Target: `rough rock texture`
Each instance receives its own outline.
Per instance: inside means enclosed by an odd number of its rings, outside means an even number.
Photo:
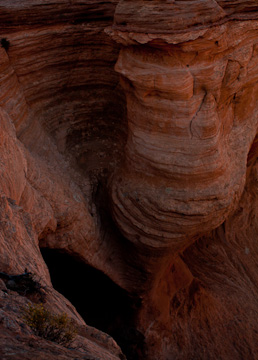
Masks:
[[[148,34],[153,33],[169,34],[173,33],[186,32],[202,28],[208,27],[215,24],[222,24],[228,21],[237,20],[242,20],[257,19],[257,14],[258,6],[255,0],[246,1],[246,0],[235,1],[221,0],[205,0],[201,1],[189,0],[175,1],[177,0],[154,0],[150,1],[146,0],[137,0],[133,2],[128,0],[120,0],[116,9],[115,24],[115,28],[123,31],[144,33]]]
[[[28,302],[24,297],[18,296],[16,292],[8,290],[4,287],[0,279],[0,329],[1,333],[0,348],[1,360],[14,359],[12,360],[29,359],[38,359],[42,360],[48,359],[53,360],[57,358],[62,360],[71,359],[84,359],[91,360],[100,359],[115,360],[123,358],[119,348],[112,338],[103,333],[93,328],[82,326],[78,329],[78,334],[68,349],[57,344],[40,338],[34,335],[31,330],[24,322],[22,316],[22,309],[25,308]]]
[[[214,359],[257,358],[257,327],[255,319],[257,315],[257,265],[248,258],[257,256],[257,245],[254,251],[257,230],[256,213],[257,177],[256,173],[258,116],[257,99],[258,94],[257,75],[258,60],[257,53],[258,10],[256,2],[184,1],[139,1],[134,2],[123,0],[117,5],[113,27],[106,30],[117,42],[123,45],[115,68],[121,75],[121,82],[127,97],[128,131],[125,162],[114,175],[111,186],[113,216],[124,236],[132,242],[138,251],[136,255],[142,276],[140,281],[128,285],[131,291],[138,291],[142,298],[142,306],[138,314],[138,328],[145,336],[146,352],[144,356],[149,359]],[[243,212],[245,225],[239,222],[239,212]],[[250,234],[247,241],[246,230]]]
[[[46,306],[54,312],[66,311],[83,330],[77,340],[83,344],[79,349],[67,350],[32,336],[28,329],[21,335],[22,322],[14,320],[26,298],[3,288],[1,294],[1,357],[8,359],[27,359],[33,351],[34,358],[115,359],[123,356],[118,346],[105,334],[86,325],[72,304],[52,287],[49,272],[39,248],[52,249],[101,271],[123,289],[121,308],[111,324],[105,325],[125,350],[128,360],[215,359],[257,359],[257,319],[258,303],[257,252],[258,106],[258,6],[255,1],[161,1],[129,0],[87,1],[13,0],[0,3],[0,271],[18,275],[26,268],[37,276],[46,291]],[[76,283],[85,297],[87,283],[86,273],[80,273]]]
[[[257,288],[258,284],[257,265],[256,259],[258,255],[257,246],[257,179],[258,163],[256,162],[249,177],[237,210],[227,218],[223,225],[200,239],[184,251],[166,270],[148,297],[153,299],[148,302],[145,310],[139,315],[140,321],[145,332],[147,346],[146,358],[155,359],[256,359],[258,335],[257,328]]]
[[[113,69],[117,56],[118,48],[104,32],[104,28],[111,23],[116,2],[76,4],[71,8],[70,0],[56,3],[39,1],[11,2],[5,1],[0,4],[1,41],[0,54],[0,149],[1,153],[0,170],[1,219],[0,230],[0,271],[10,274],[20,274],[26,268],[38,277],[47,290],[46,305],[54,312],[64,311],[81,325],[85,323],[69,301],[52,288],[47,267],[40,253],[40,247],[50,247],[64,250],[73,256],[79,257],[85,262],[109,272],[106,260],[114,252],[108,243],[103,245],[100,221],[93,199],[99,179],[119,162],[120,152],[124,137],[124,99],[118,84],[118,77]],[[101,354],[103,359],[118,358],[119,353],[110,349],[111,355]],[[93,350],[91,358],[100,358],[100,352],[96,355]],[[53,348],[53,357],[59,352]],[[74,358],[78,355],[71,354],[68,358]]]
[[[122,74],[123,85],[127,95],[129,132],[126,150],[126,163],[114,182],[113,198],[115,215],[118,222],[124,222],[121,226],[127,237],[154,247],[173,247],[177,252],[185,247],[184,239],[218,226],[230,212],[242,193],[245,181],[247,156],[257,130],[256,106],[257,88],[256,64],[257,32],[257,22],[246,22],[239,24],[228,24],[207,30],[206,34],[193,41],[171,45],[159,40],[151,42],[144,46],[131,46],[122,50],[115,69]]]
[[[99,236],[98,217],[93,199],[99,179],[113,168],[120,158],[120,148],[123,144],[125,128],[123,124],[124,108],[124,99],[118,84],[118,77],[113,69],[117,54],[118,48],[104,32],[104,28],[111,22],[115,2],[109,1],[99,6],[98,2],[79,3],[70,9],[70,2],[62,1],[57,4],[50,2],[32,1],[22,4],[18,1],[11,4],[2,2],[0,9],[0,17],[4,30],[0,35],[10,43],[8,50],[1,46],[1,135],[4,139],[0,146],[3,146],[1,190],[4,195],[11,198],[30,215],[35,233],[43,246],[64,248],[93,263],[100,263],[101,254],[97,255],[100,246],[104,247]],[[15,125],[18,141],[13,131],[11,123]],[[104,251],[103,256],[108,256]]]

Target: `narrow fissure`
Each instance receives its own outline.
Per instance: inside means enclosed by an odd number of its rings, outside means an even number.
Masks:
[[[143,358],[142,353],[143,335],[134,328],[134,308],[133,301],[127,293],[127,292],[114,283],[111,279],[101,272],[66,253],[57,250],[45,248],[41,248],[42,255],[49,269],[53,286],[58,291],[64,295],[76,308],[87,324],[96,328],[112,336],[117,342],[126,356],[128,360],[137,360]]]

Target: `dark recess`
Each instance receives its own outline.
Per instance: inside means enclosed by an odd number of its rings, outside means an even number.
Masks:
[[[103,331],[109,334],[117,341],[128,360],[144,359],[142,350],[144,338],[142,334],[133,327],[135,309],[134,302],[128,295],[126,291],[121,288],[103,273],[89,266],[72,256],[57,250],[41,248],[42,255],[49,269],[53,286],[58,291],[71,301],[87,324]]]
[[[10,43],[6,38],[2,38],[1,41],[1,45],[7,52],[9,50],[10,44]]]

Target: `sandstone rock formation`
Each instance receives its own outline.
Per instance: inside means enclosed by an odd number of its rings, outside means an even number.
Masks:
[[[0,4],[1,31],[0,66],[1,107],[0,136],[1,157],[0,178],[1,206],[1,242],[0,257],[1,271],[11,274],[21,273],[26,268],[35,274],[47,289],[46,305],[54,312],[65,311],[80,324],[85,324],[73,306],[60,294],[52,288],[47,267],[41,255],[39,247],[52,247],[63,250],[107,272],[106,258],[112,258],[110,244],[103,244],[96,206],[92,200],[100,176],[109,172],[119,159],[124,133],[123,119],[124,115],[123,95],[118,87],[118,78],[113,69],[117,54],[118,48],[104,32],[104,28],[112,22],[115,2],[110,1],[103,6],[96,3],[80,5],[70,8],[70,1],[65,1],[55,4],[51,2],[33,1],[22,3],[5,1]],[[118,352],[111,349],[112,358],[118,358]],[[86,163],[86,167],[79,172],[80,165]]]
[[[257,25],[258,8],[255,2],[234,3],[215,1],[208,1],[172,2],[146,1],[132,2],[124,0],[119,2],[115,13],[114,26],[106,30],[117,42],[123,45],[115,68],[121,75],[121,82],[127,97],[128,133],[125,163],[115,172],[112,183],[112,211],[117,224],[125,236],[142,252],[146,251],[148,259],[142,262],[142,271],[146,275],[141,284],[140,293],[144,288],[142,308],[139,313],[139,323],[148,345],[146,357],[151,359],[194,358],[255,358],[257,333],[244,329],[248,325],[251,329],[256,327],[252,314],[257,313],[257,302],[254,295],[242,313],[243,326],[235,320],[240,307],[244,306],[244,293],[237,300],[224,289],[214,290],[209,280],[209,270],[204,271],[206,262],[210,264],[214,272],[222,273],[219,264],[209,254],[202,262],[199,258],[202,251],[198,247],[202,244],[214,243],[221,260],[238,267],[237,275],[224,270],[224,276],[235,276],[235,286],[239,282],[241,265],[251,277],[253,282],[253,293],[257,295],[257,274],[248,261],[244,252],[239,256],[232,247],[246,241],[244,235],[233,236],[233,228],[229,231],[223,230],[226,225],[219,226],[227,219],[226,223],[235,223],[246,180],[251,183],[257,157],[257,142],[256,137],[258,125],[257,112]],[[233,350],[232,345],[240,334],[245,334],[246,348],[240,350],[240,344]],[[228,260],[221,253],[221,237],[230,244],[223,251],[232,252]],[[219,329],[231,318],[232,324],[230,335]],[[229,337],[225,349],[220,348],[226,333]],[[247,212],[256,208],[256,203],[244,206]],[[256,230],[250,238],[253,247]],[[213,235],[204,235],[217,228]],[[159,346],[161,355],[156,355]],[[253,223],[244,226],[251,228]],[[211,346],[212,341],[217,345]]]
[[[1,1],[0,8],[0,155],[0,225],[0,271],[12,274],[22,273],[26,268],[37,276],[46,290],[46,305],[54,312],[66,311],[81,328],[80,351],[69,352],[59,346],[32,337],[29,329],[21,335],[22,321],[16,323],[14,319],[21,305],[29,301],[10,290],[2,289],[1,337],[1,350],[7,359],[26,359],[30,347],[40,344],[33,356],[44,359],[58,353],[60,358],[116,359],[123,356],[118,346],[108,336],[84,323],[99,327],[114,336],[129,360],[214,359],[255,359],[257,355],[258,331],[256,322],[258,307],[257,249],[256,240],[257,229],[258,129],[257,105],[258,89],[258,6],[255,1],[162,1],[130,0],[52,1],[32,0],[24,1]],[[111,278],[115,285],[88,271],[90,266]],[[72,305],[57,289],[73,301]],[[90,288],[88,276],[94,277]],[[98,292],[103,287],[107,293]]]
[[[63,359],[94,359],[101,358],[110,360],[114,360],[124,358],[120,350],[116,343],[109,337],[105,334],[93,328],[82,326],[78,330],[78,335],[72,345],[69,349],[63,347],[53,342],[47,341],[34,335],[31,330],[24,322],[21,311],[26,305],[28,301],[23,296],[18,296],[16,292],[8,290],[0,279],[0,297],[1,301],[0,318],[0,327],[1,331],[0,348],[1,359],[29,359],[36,358],[41,360],[58,358]]]
[[[135,22],[129,17],[130,33],[125,35],[127,24],[121,35],[120,31],[114,30],[114,37],[121,36],[124,44],[126,36],[132,37],[142,46],[130,46],[122,49],[115,69],[123,75],[123,84],[127,97],[129,132],[126,150],[126,163],[114,184],[114,211],[117,221],[122,223],[121,227],[130,239],[155,247],[174,247],[175,252],[185,248],[184,239],[216,227],[221,224],[241,195],[245,181],[247,156],[257,130],[257,120],[253,114],[256,104],[257,83],[256,70],[256,40],[257,22],[231,23],[207,29],[193,41],[183,42],[172,35],[162,38],[163,34],[152,35],[144,41],[131,34]],[[129,11],[133,11],[131,2],[122,1],[115,19],[119,26],[121,8],[124,3],[125,17]],[[137,17],[140,13],[137,9],[135,24],[137,31]],[[166,7],[162,7],[161,15],[166,11]],[[207,1],[207,5],[212,6],[213,2]],[[174,6],[167,4],[173,12]],[[209,13],[205,5],[203,11]],[[174,32],[178,30],[170,24]],[[129,37],[127,45],[132,45]],[[191,40],[191,34],[185,34]],[[161,22],[160,31],[164,30]],[[151,11],[152,5],[146,8]]]

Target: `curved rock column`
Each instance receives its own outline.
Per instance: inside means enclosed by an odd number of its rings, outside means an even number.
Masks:
[[[114,218],[125,237],[137,245],[141,244],[154,252],[158,249],[169,250],[174,253],[184,250],[192,241],[194,237],[217,227],[223,222],[238,201],[244,187],[248,152],[257,130],[257,109],[256,98],[258,89],[257,80],[257,21],[249,21],[237,23],[227,22],[226,11],[228,5],[214,6],[212,1],[201,2],[190,2],[192,9],[184,10],[173,2],[160,6],[158,1],[148,2],[140,1],[132,6],[129,1],[121,1],[117,8],[114,27],[107,30],[115,40],[124,44],[115,68],[121,75],[121,82],[127,97],[128,133],[125,162],[114,177],[112,185],[112,202]],[[201,12],[202,25],[195,25],[194,21]],[[235,9],[232,4],[232,16],[240,17],[246,14],[234,13]],[[219,22],[224,24],[210,27],[210,22]]]
[[[209,358],[214,356],[214,339],[219,343],[220,335],[229,336],[229,343],[236,341],[233,332],[220,332],[212,316],[222,314],[222,322],[237,313],[239,304],[236,299],[234,309],[229,315],[226,307],[217,300],[224,291],[226,305],[228,295],[215,280],[214,291],[203,287],[201,277],[192,271],[191,262],[185,261],[183,253],[193,242],[221,225],[238,206],[246,182],[247,166],[258,127],[258,20],[258,5],[254,2],[248,2],[202,1],[177,2],[171,1],[133,1],[123,0],[118,3],[113,27],[106,30],[122,46],[115,70],[121,74],[121,81],[127,100],[128,134],[124,163],[114,175],[110,186],[113,216],[120,230],[133,246],[135,257],[131,265],[135,283],[134,289],[142,298],[142,306],[138,314],[138,328],[144,333],[147,352],[144,356],[149,359],[195,358],[202,347],[202,338],[192,336],[203,328],[207,338]],[[213,254],[209,254],[200,264],[199,274],[206,263],[213,264]],[[197,244],[191,260],[198,259],[199,250]],[[183,344],[189,344],[189,353],[182,354]],[[182,322],[178,310],[186,311]],[[196,328],[191,324],[192,316],[196,316]],[[176,323],[178,327],[174,334],[170,331]],[[214,326],[214,337],[210,333],[210,326]],[[235,330],[243,331],[236,326]]]

